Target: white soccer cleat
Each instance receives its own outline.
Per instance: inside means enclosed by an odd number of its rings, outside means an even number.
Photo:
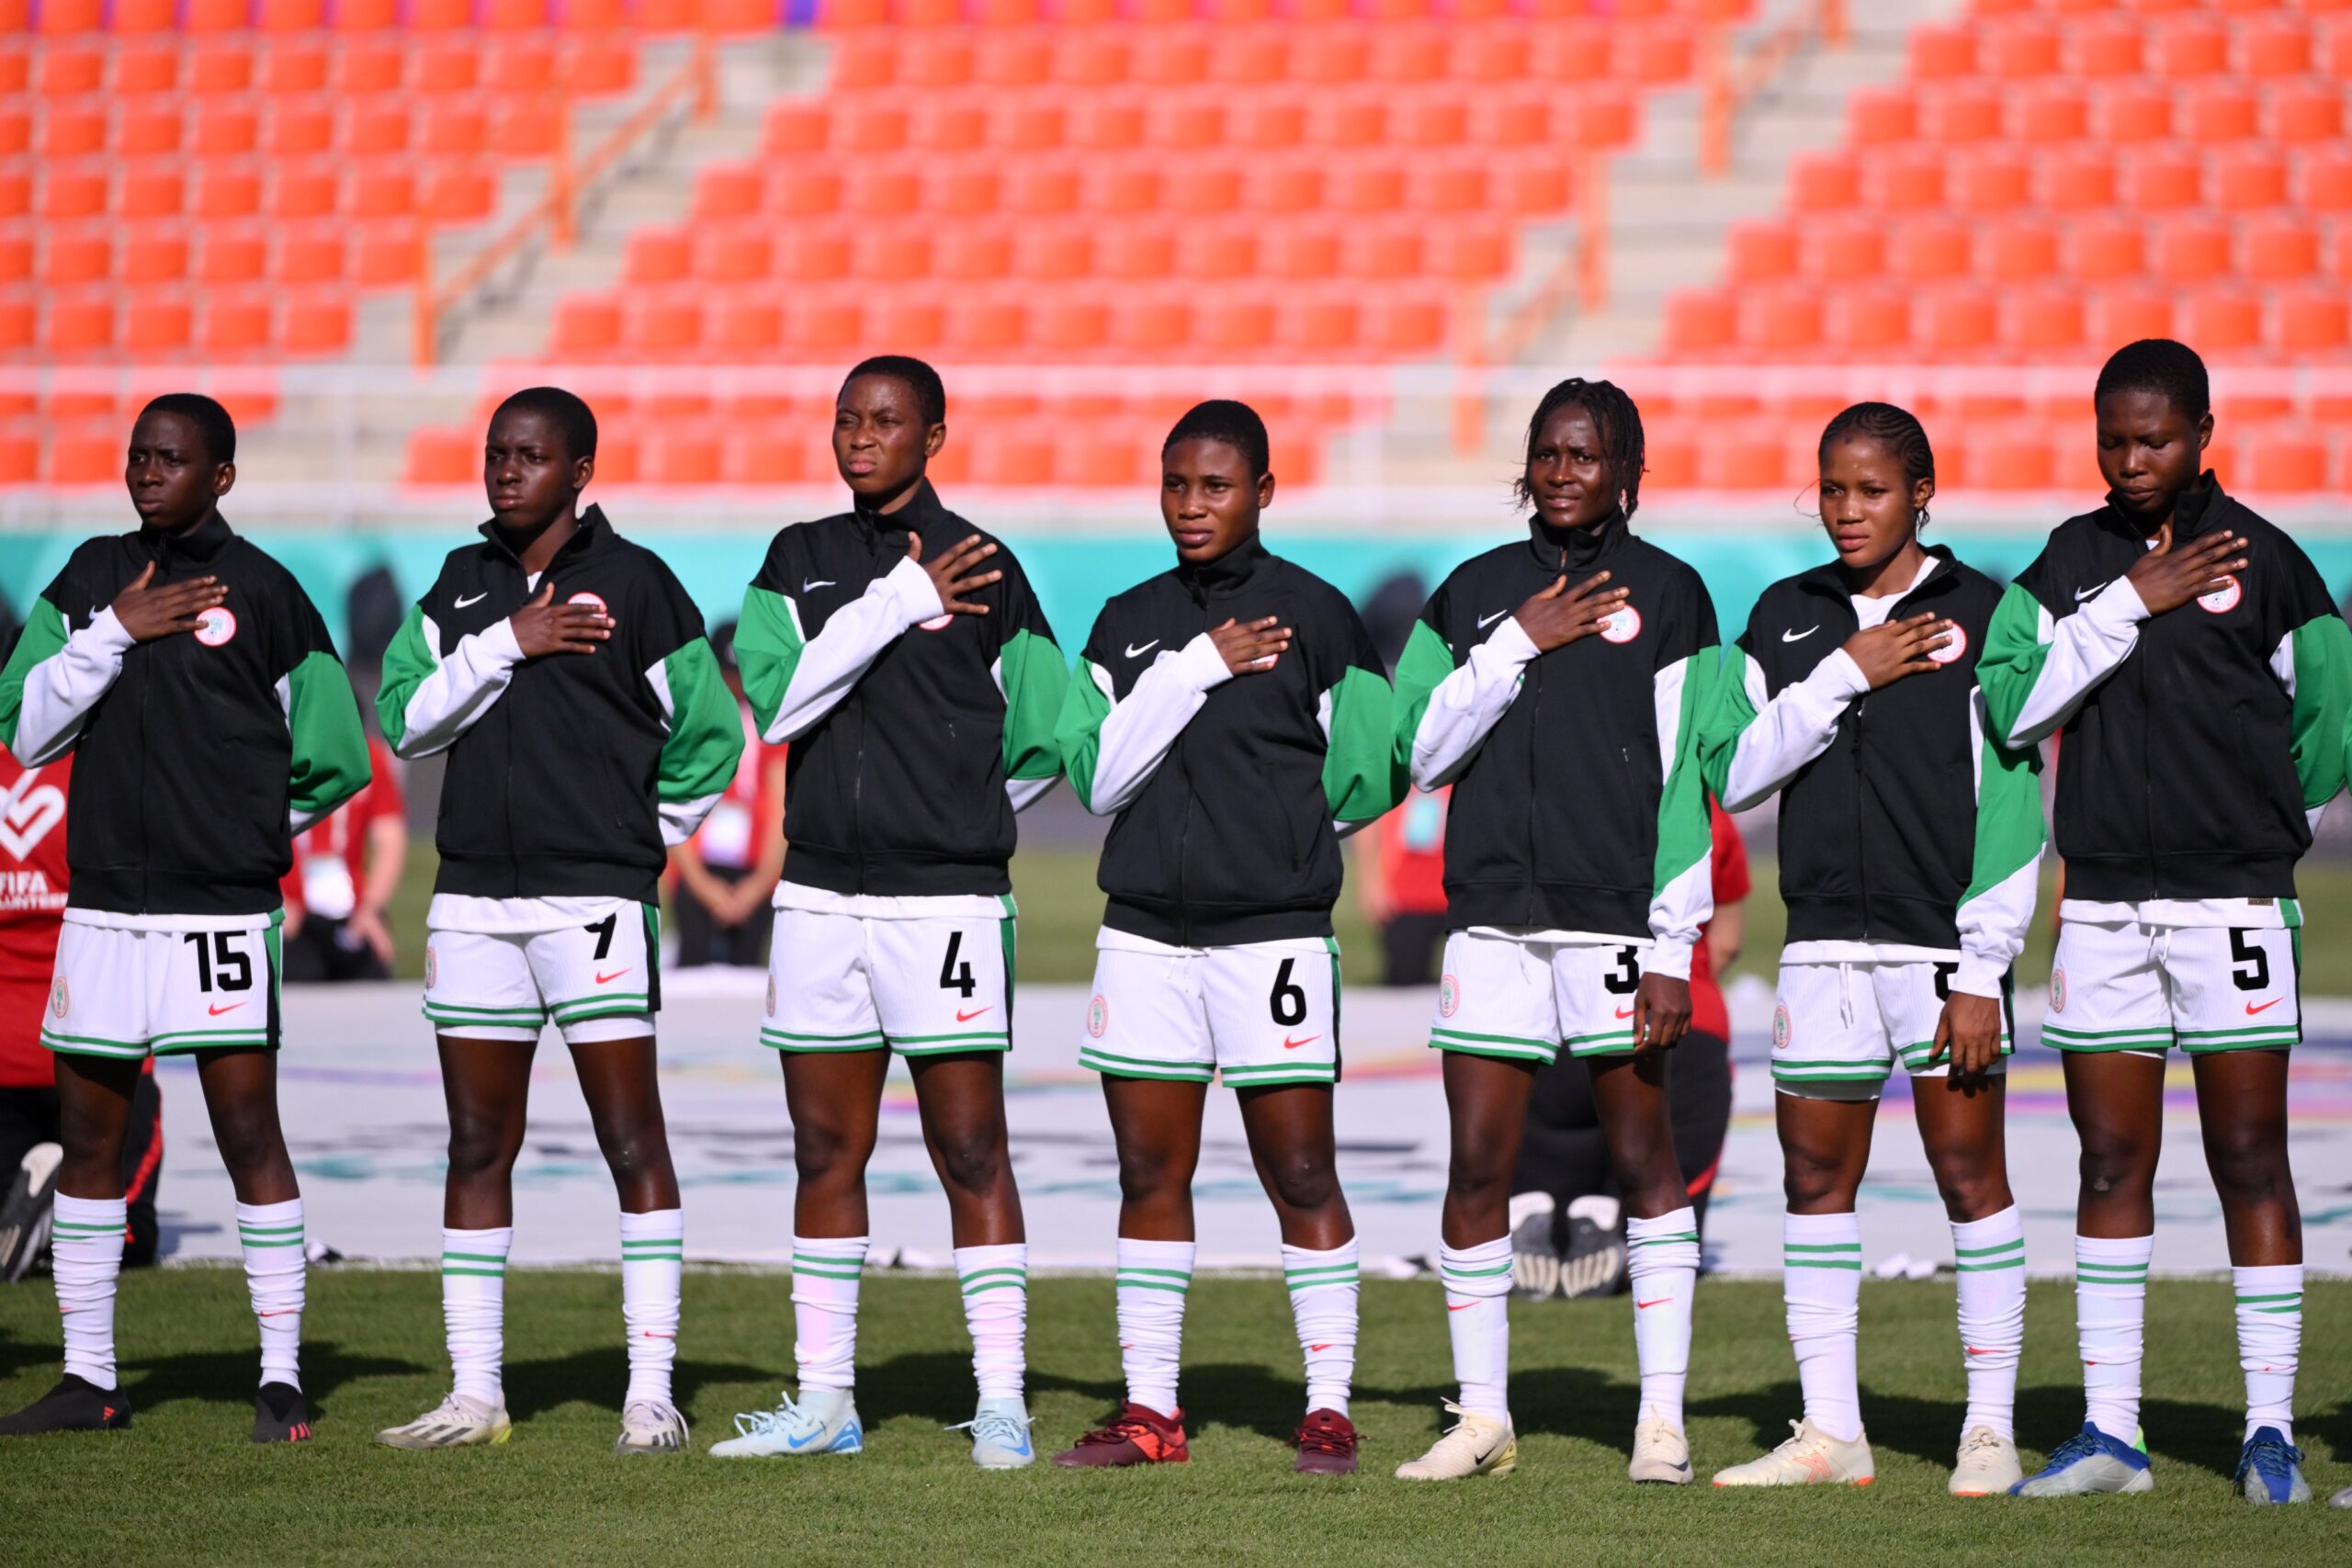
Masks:
[[[1865,1434],[1851,1442],[1841,1442],[1805,1421],[1791,1422],[1793,1436],[1770,1452],[1756,1460],[1717,1472],[1712,1482],[1718,1488],[1730,1487],[1829,1484],[1871,1485],[1875,1478],[1873,1459]]]
[[[734,1418],[739,1436],[716,1443],[708,1451],[713,1458],[795,1457],[817,1454],[856,1454],[863,1450],[863,1431],[850,1390],[807,1392],[798,1403],[786,1394],[775,1410],[740,1414]]]
[[[970,1433],[973,1463],[985,1470],[1004,1470],[1026,1467],[1034,1461],[1035,1450],[1029,1436],[1032,1421],[1020,1396],[980,1400],[974,1420],[946,1429]]]
[[[2024,1479],[2014,1439],[1998,1435],[1987,1426],[1971,1427],[1962,1437],[1948,1487],[1949,1495],[1959,1498],[2007,1495]]]
[[[511,1422],[502,1401],[493,1406],[453,1392],[439,1406],[410,1423],[379,1431],[377,1440],[383,1445],[410,1450],[426,1450],[506,1443],[511,1432]]]
[[[686,1421],[674,1405],[666,1401],[642,1400],[628,1402],[623,1412],[621,1431],[613,1447],[615,1455],[630,1456],[672,1454],[683,1451],[690,1433]]]
[[[1686,1434],[1671,1426],[1652,1408],[1636,1426],[1628,1473],[1633,1482],[1679,1484],[1689,1483],[1693,1478]]]
[[[1395,1472],[1397,1479],[1412,1481],[1453,1480],[1478,1474],[1506,1475],[1517,1467],[1516,1434],[1509,1418],[1499,1420],[1469,1412],[1449,1400],[1443,1409],[1458,1417],[1457,1424],[1446,1431],[1424,1456],[1400,1465]]]

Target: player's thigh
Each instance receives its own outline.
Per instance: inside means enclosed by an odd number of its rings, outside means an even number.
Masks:
[[[2049,1005],[2041,1033],[2044,1043],[2069,1054],[2096,1055],[2120,1052],[2161,1055],[2174,1043],[2174,1018],[2159,966],[2156,938],[2148,929],[2132,922],[2109,923],[2063,921],[2053,962]]]
[[[1155,953],[1098,948],[1093,986],[1080,1046],[1080,1063],[1110,1079],[1146,1080],[1206,1085],[1214,1076],[1216,1059],[1203,990],[1206,957],[1199,953]]]
[[[1866,965],[1824,964],[1782,964],[1778,976],[1770,1064],[1775,1088],[1781,1094],[1825,1100],[1870,1100],[1880,1097],[1895,1058]]]
[[[1638,946],[1632,944],[1600,945],[1562,944],[1551,949],[1550,971],[1564,1051],[1581,1058],[1633,1055],[1634,1042],[1633,1021],[1641,976]]]
[[[534,1045],[548,1021],[547,1006],[528,955],[531,933],[480,932],[437,930],[429,932],[424,959],[425,987],[422,1011],[443,1039]]]
[[[1951,994],[1950,984],[1958,968],[1955,963],[1918,962],[1872,964],[1867,980],[1897,1065],[1915,1077],[1950,1077],[1950,1053],[1934,1059],[1936,1033]],[[1986,1070],[1988,1075],[2004,1074],[2013,1043],[2008,998],[2003,995],[1999,1054]]]
[[[2300,931],[2282,928],[2179,928],[2165,933],[2158,958],[2178,1045],[2192,1055],[2240,1051],[2285,1050],[2301,1043],[2300,993]]]
[[[777,910],[771,943],[765,1009],[760,1036],[762,1043],[788,1056],[886,1051],[886,1043],[874,991],[867,920],[842,914],[784,908]]]
[[[1430,1030],[1430,1047],[1448,1054],[1537,1066],[1551,1063],[1558,1055],[1562,1032],[1546,945],[1487,936],[1464,930],[1449,933],[1443,953],[1437,1011]]]
[[[1339,960],[1335,942],[1258,943],[1210,949],[1203,959],[1204,993],[1209,1029],[1222,1081],[1235,1089],[1337,1083],[1340,1069]]]
[[[1009,916],[994,919],[980,916],[868,921],[874,994],[884,1034],[894,1052],[910,1057],[1010,1050],[1013,926]]]
[[[569,1043],[650,1037],[660,1001],[658,915],[651,905],[622,904],[594,921],[533,933],[525,947],[532,976],[551,1018]]]

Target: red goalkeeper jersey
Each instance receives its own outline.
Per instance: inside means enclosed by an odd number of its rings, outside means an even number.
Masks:
[[[68,891],[65,820],[71,756],[28,770],[0,750],[0,1087],[46,1086],[52,1081],[52,1062],[38,1038]]]

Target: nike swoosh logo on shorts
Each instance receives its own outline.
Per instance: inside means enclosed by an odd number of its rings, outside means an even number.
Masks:
[[[218,1017],[246,1005],[243,1001],[224,1006],[214,1005],[208,1008],[209,1016]]]
[[[462,609],[481,602],[488,597],[486,591],[469,597],[458,597],[454,602],[454,608]]]
[[[991,1007],[984,1007],[967,1013],[959,1010],[955,1016],[958,1023],[967,1022],[977,1019],[991,1010]]]
[[[1792,643],[1805,639],[1820,628],[1817,623],[1815,626],[1809,627],[1804,632],[1782,632],[1781,639],[1785,643]]]
[[[2258,1005],[2249,1002],[2245,1005],[2245,1016],[2254,1016],[2278,1004],[2284,998],[2276,998]]]
[[[629,967],[608,975],[601,972],[595,974],[595,983],[600,986],[605,985],[625,976],[630,972]]]
[[[1476,623],[1476,628],[1481,629],[1511,613],[1508,610],[1498,612],[1481,618]]]
[[[1130,645],[1125,649],[1125,657],[1132,659],[1138,658],[1158,645],[1159,639],[1156,638],[1139,646]]]
[[[1634,1009],[1629,1007],[1625,1009],[1616,1010],[1613,1015],[1617,1020],[1624,1020],[1633,1017]]]
[[[1286,1050],[1295,1050],[1317,1040],[1320,1036],[1310,1036],[1303,1039],[1294,1040],[1286,1036],[1283,1043],[1283,1047]]]

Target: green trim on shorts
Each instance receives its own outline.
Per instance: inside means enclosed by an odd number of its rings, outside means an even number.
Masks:
[[[1331,1085],[1337,1082],[1337,1065],[1300,1063],[1220,1067],[1220,1076],[1227,1086],[1233,1089],[1284,1085]]]
[[[96,1037],[74,1037],[56,1035],[44,1028],[40,1034],[40,1043],[54,1055],[74,1055],[113,1059],[144,1060],[150,1048],[143,1043],[120,1042]]]
[[[1826,1081],[1865,1083],[1883,1083],[1892,1074],[1892,1064],[1884,1059],[1833,1059],[1783,1062],[1775,1058],[1770,1064],[1770,1073],[1775,1081]]]
[[[547,1021],[546,1010],[538,1008],[492,1009],[434,1001],[427,998],[420,1009],[423,1015],[436,1021],[471,1021],[486,1023],[513,1023],[517,1025],[543,1026]]]
[[[890,1047],[902,1055],[930,1055],[986,1052],[1007,1053],[1012,1049],[1009,1035],[1003,1032],[994,1032],[914,1037],[887,1037]]]
[[[2294,1029],[2256,1032],[2202,1032],[2195,1036],[2184,1031],[2177,1038],[2181,1049],[2189,1055],[2217,1055],[2247,1050],[2290,1050],[2301,1043],[2300,1027]]]
[[[804,1053],[845,1052],[888,1049],[888,1043],[878,1031],[838,1036],[797,1034],[763,1027],[760,1031],[759,1043],[777,1051]]]
[[[2045,1022],[2042,1028],[2042,1043],[2062,1051],[2090,1053],[2123,1051],[2170,1050],[2175,1035],[2170,1028],[2143,1026],[2109,1031],[2075,1030]]]
[[[1905,1070],[1916,1074],[1948,1066],[1950,1055],[1948,1050],[1942,1061],[1931,1060],[1936,1046],[1934,1041],[1930,1040],[1895,1047]],[[2014,1040],[2006,1030],[2000,1039],[1999,1057],[2005,1059],[2014,1055]]]
[[[1614,1055],[1631,1055],[1634,1050],[1636,1042],[1633,1032],[1630,1029],[1565,1037],[1561,1048],[1573,1056],[1583,1056]]]
[[[1430,1049],[1512,1060],[1532,1060],[1546,1066],[1556,1059],[1559,1047],[1555,1043],[1522,1037],[1494,1034],[1480,1034],[1433,1026],[1430,1042]]]
[[[1118,1077],[1209,1083],[1215,1076],[1214,1066],[1187,1063],[1161,1063],[1123,1056],[1082,1045],[1080,1054],[1080,1065],[1107,1076]]]
[[[997,895],[1006,912],[999,922],[1003,961],[1004,987],[1004,1006],[1008,1035],[1012,1027],[1017,965],[1017,910],[1012,894]]]

